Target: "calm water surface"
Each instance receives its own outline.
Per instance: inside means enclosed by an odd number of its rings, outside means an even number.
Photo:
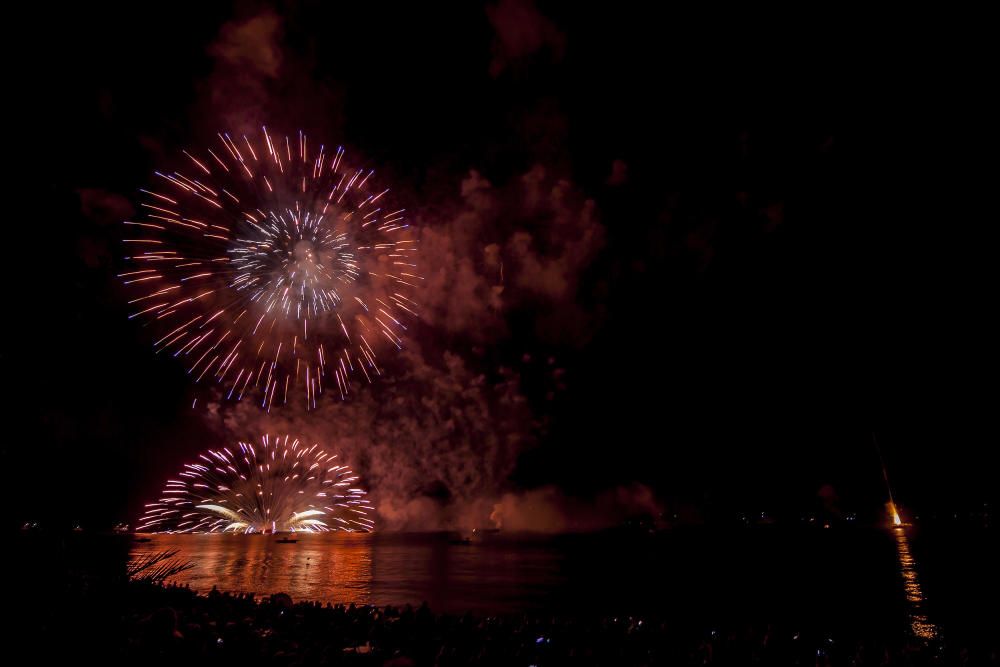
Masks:
[[[502,535],[467,544],[454,544],[448,535],[383,533],[299,535],[297,544],[279,544],[274,536],[210,535],[157,535],[133,546],[133,554],[172,549],[195,566],[175,579],[200,591],[218,589],[265,594],[284,591],[296,599],[379,605],[428,602],[434,610],[494,612],[541,610],[558,612],[653,613],[723,623],[728,617],[802,620],[827,627],[849,625],[853,631],[878,630],[891,626],[936,633],[940,622],[961,627],[989,627],[998,617],[997,543],[994,534],[986,531],[923,531],[908,527],[908,540],[891,530],[859,527],[829,530],[803,530],[774,527],[742,531],[681,530],[658,536],[612,535],[549,537]]]

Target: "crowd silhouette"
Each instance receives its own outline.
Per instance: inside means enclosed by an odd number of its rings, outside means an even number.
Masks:
[[[926,642],[904,636],[893,639],[846,639],[769,624],[750,625],[702,631],[651,618],[600,615],[583,610],[571,617],[536,614],[512,614],[495,616],[434,614],[427,606],[382,607],[296,602],[281,593],[258,599],[254,594],[212,592],[200,596],[189,588],[173,585],[131,584],[127,596],[127,610],[120,615],[118,656],[136,664],[220,664],[441,666],[474,665],[800,665],[810,666],[969,665],[997,664],[1000,648],[995,637],[975,647],[951,645],[943,641]]]

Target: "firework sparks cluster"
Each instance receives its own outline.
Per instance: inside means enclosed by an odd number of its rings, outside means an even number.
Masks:
[[[307,408],[314,409],[319,395],[330,389],[346,400],[355,381],[370,382],[381,373],[379,351],[402,347],[408,321],[419,315],[413,292],[423,279],[416,271],[417,240],[402,209],[389,204],[388,190],[372,187],[373,171],[346,166],[343,148],[312,147],[301,131],[295,139],[270,135],[265,127],[259,139],[219,133],[218,144],[199,154],[183,150],[186,165],[172,172],[155,172],[157,186],[142,190],[141,215],[124,223],[130,231],[125,240],[130,268],[119,276],[131,291],[129,318],[139,318],[155,330],[155,350],[182,360],[195,382],[212,381],[221,386],[224,398],[238,400],[254,394],[265,409],[287,403],[299,386]]]
[[[369,514],[373,509],[366,499],[366,491],[358,487],[358,478],[347,465],[337,463],[337,457],[316,444],[307,447],[295,439],[265,435],[257,443],[241,442],[234,448],[225,447],[200,454],[195,462],[184,465],[177,477],[168,481],[158,501],[147,504],[137,529],[141,532],[190,533],[218,532],[259,533],[347,531],[368,532],[375,528]]]

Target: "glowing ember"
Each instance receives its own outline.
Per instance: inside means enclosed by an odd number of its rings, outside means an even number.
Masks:
[[[901,518],[894,503],[890,501],[889,507],[892,523],[895,526],[901,526],[902,524]]]

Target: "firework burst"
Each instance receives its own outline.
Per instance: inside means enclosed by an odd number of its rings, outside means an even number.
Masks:
[[[139,532],[191,533],[222,532],[253,533],[351,531],[373,531],[372,508],[366,498],[366,492],[358,486],[358,476],[319,445],[306,446],[288,436],[276,437],[265,435],[257,443],[241,442],[234,448],[225,447],[200,454],[196,462],[186,464],[176,478],[168,480],[160,498],[148,504],[137,528]]]
[[[295,139],[271,135],[265,127],[257,139],[220,133],[214,146],[201,153],[183,151],[185,165],[174,171],[155,172],[157,186],[141,190],[140,217],[125,222],[129,269],[119,276],[130,290],[130,319],[139,318],[155,330],[155,351],[182,359],[195,382],[217,382],[227,400],[256,396],[265,409],[288,402],[298,386],[308,409],[315,408],[318,395],[331,388],[343,400],[351,393],[354,381],[369,382],[382,373],[378,359],[381,350],[402,348],[407,322],[418,315],[413,291],[420,283],[415,258],[418,244],[402,209],[389,203],[388,190],[373,187],[373,171],[347,166],[343,149],[313,148],[301,131]]]

